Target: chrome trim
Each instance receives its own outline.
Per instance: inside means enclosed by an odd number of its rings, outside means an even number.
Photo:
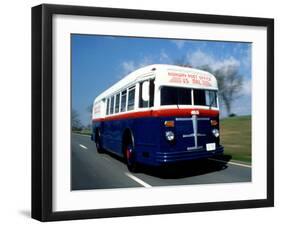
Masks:
[[[187,121],[192,120],[192,118],[175,118],[176,121]]]
[[[192,118],[193,120],[192,121],[194,132],[194,136],[195,148],[199,147],[198,146],[198,141],[197,136],[198,130],[197,115],[193,115]]]
[[[176,121],[188,121],[193,120],[191,116],[190,118],[175,118]],[[197,118],[197,120],[210,120],[210,118]]]
[[[183,138],[190,137],[194,137],[195,136],[193,132],[192,134],[183,134],[182,136]],[[198,132],[197,136],[206,136],[206,134],[199,134]]]
[[[197,118],[197,120],[210,120],[210,118]]]
[[[187,147],[187,150],[199,150],[203,148],[203,146],[198,146],[198,137],[206,136],[206,134],[204,134],[198,133],[198,120],[201,121],[207,121],[211,119],[206,117],[202,118],[198,117],[198,115],[194,114],[193,113],[192,117],[188,118],[175,118],[176,121],[192,121],[193,131],[193,133],[189,134],[184,134],[183,133],[182,138],[185,138],[194,137],[194,146],[192,147]]]
[[[193,137],[194,135],[194,133],[190,134],[183,134],[182,137],[184,138],[189,137]]]
[[[199,134],[198,132],[197,136],[206,136],[206,134]]]

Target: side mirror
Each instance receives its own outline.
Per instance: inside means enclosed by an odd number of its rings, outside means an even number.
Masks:
[[[149,81],[146,81],[142,83],[142,100],[144,101],[148,101],[149,99]]]

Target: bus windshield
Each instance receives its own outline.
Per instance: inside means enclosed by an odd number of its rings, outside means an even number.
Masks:
[[[217,107],[217,91],[211,90],[206,90],[194,89],[193,91],[194,101],[194,105],[208,106],[211,107]]]
[[[173,87],[171,87],[165,86],[161,88],[161,105],[191,105],[192,103],[192,99],[191,95],[192,89],[187,88]],[[217,91],[212,90],[194,89],[193,92],[193,101],[194,105],[204,106],[217,107]]]
[[[165,86],[161,88],[161,105],[191,105],[191,89],[175,87],[167,87]]]

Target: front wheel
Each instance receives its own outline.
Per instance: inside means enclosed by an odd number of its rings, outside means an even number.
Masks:
[[[138,170],[138,166],[135,159],[135,152],[132,144],[130,143],[129,143],[125,145],[125,148],[124,153],[127,166],[129,170],[129,171],[133,172],[137,172]]]

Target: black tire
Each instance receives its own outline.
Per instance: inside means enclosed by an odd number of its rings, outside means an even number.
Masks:
[[[135,159],[135,153],[134,148],[132,144],[132,142],[126,142],[124,146],[124,156],[127,166],[128,170],[131,172],[138,172],[138,165]]]
[[[98,153],[104,153],[104,149],[103,149],[100,137],[100,132],[98,131],[97,130],[95,142],[96,144],[96,149]]]

